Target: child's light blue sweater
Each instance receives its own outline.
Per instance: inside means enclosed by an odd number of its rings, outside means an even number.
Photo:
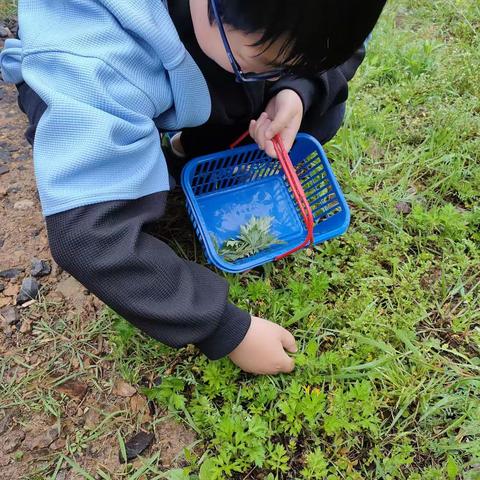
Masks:
[[[50,215],[77,207],[112,200],[130,200],[169,189],[168,173],[157,128],[173,130],[203,124],[210,115],[211,101],[204,77],[180,40],[166,8],[162,0],[19,0],[19,39],[8,39],[0,56],[1,71],[6,82],[18,83],[23,80],[35,90],[48,106],[37,128],[34,149],[35,173],[44,215]]]

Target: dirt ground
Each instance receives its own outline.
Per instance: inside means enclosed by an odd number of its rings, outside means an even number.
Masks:
[[[101,328],[103,304],[54,263],[49,250],[47,234],[35,184],[32,150],[23,135],[29,121],[17,106],[17,89],[0,81],[0,383],[0,479],[41,478],[71,479],[82,478],[79,467],[95,476],[100,469],[112,479],[125,472],[125,466],[120,464],[118,431],[125,440],[140,431],[155,433],[154,441],[144,453],[146,457],[159,453],[160,466],[167,468],[181,464],[182,449],[196,440],[192,431],[153,409],[135,387],[122,383],[113,363],[109,358],[110,348]],[[17,299],[23,280],[32,276],[32,261],[43,260],[47,266],[43,275],[37,277],[39,292],[35,299],[24,302]],[[65,461],[64,456],[74,460],[76,467]],[[141,457],[133,466],[143,465]]]

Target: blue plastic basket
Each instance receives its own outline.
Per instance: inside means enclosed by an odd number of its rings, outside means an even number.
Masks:
[[[239,273],[275,260],[303,242],[308,232],[299,207],[279,161],[268,156],[254,144],[193,159],[184,168],[182,174],[182,184],[187,200],[187,209],[197,235],[201,242],[209,262],[224,271],[231,273]],[[299,134],[290,153],[290,157],[311,208],[314,222],[314,245],[341,235],[346,231],[350,222],[350,211],[320,143],[310,135]],[[222,246],[224,242],[237,236],[241,227],[255,217],[273,217],[271,233],[284,243],[272,246],[256,255],[233,262],[226,261],[217,251],[215,244]]]

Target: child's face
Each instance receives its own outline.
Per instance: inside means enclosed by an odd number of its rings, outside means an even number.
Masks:
[[[261,33],[248,34],[232,29],[227,25],[225,25],[226,34],[235,58],[239,64],[243,72],[263,73],[272,70],[272,63],[279,63],[279,52],[282,44],[281,40],[277,42],[264,51],[265,46],[250,46],[256,43],[261,37]],[[208,9],[208,4],[209,0],[190,0],[190,9],[196,37],[199,44],[204,53],[219,65],[226,70],[233,73],[218,27],[215,23],[211,24],[209,20]]]

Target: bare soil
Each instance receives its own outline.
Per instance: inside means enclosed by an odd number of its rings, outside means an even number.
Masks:
[[[113,388],[120,378],[108,356],[111,349],[103,333],[92,328],[101,317],[104,305],[73,278],[56,265],[51,255],[35,182],[31,148],[23,134],[29,122],[17,105],[17,89],[0,81],[0,272],[14,268],[21,272],[11,278],[0,278],[0,400],[0,478],[47,478],[36,471],[53,472],[61,454],[73,460],[93,476],[101,469],[115,479],[125,472],[125,466],[119,463],[118,430],[126,440],[141,429],[155,433],[154,443],[142,454],[146,457],[160,451],[161,466],[167,469],[181,464],[182,449],[196,440],[192,431],[168,418],[159,422],[164,412],[152,416],[145,399],[133,385],[126,389],[132,396],[126,396]],[[32,259],[44,259],[51,267],[50,274],[37,278],[41,288],[37,298],[22,305],[17,304],[17,295],[23,280],[31,274]],[[55,477],[59,479],[84,478],[64,463]],[[141,466],[142,458],[135,460],[134,466]],[[67,327],[59,334],[60,324]]]

